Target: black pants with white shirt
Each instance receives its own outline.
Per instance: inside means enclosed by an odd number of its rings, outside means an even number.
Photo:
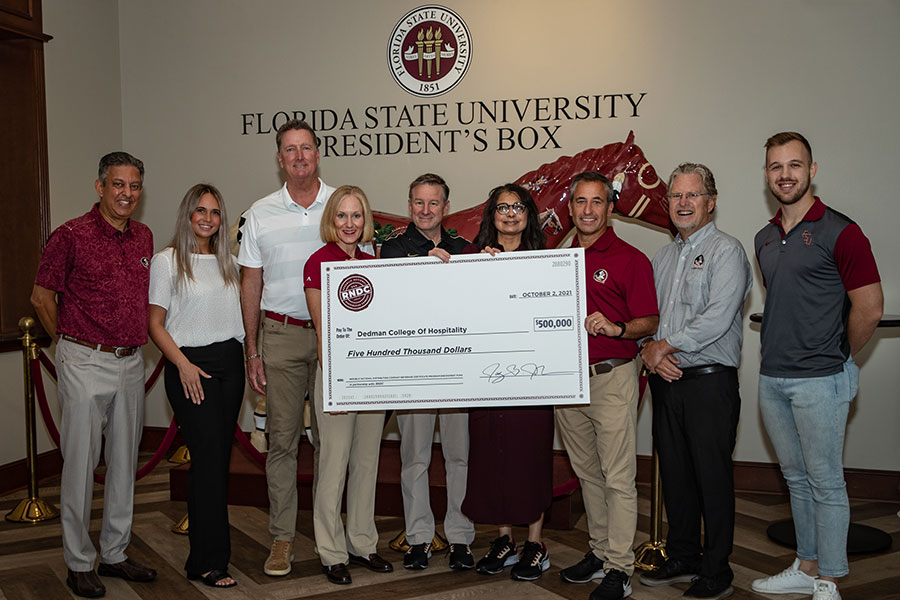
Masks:
[[[165,386],[168,398],[189,451],[191,460],[187,478],[190,553],[184,567],[188,575],[201,575],[212,570],[226,569],[230,558],[230,536],[227,507],[227,488],[230,459],[235,428],[243,397],[245,381],[242,344],[234,339],[201,347],[182,347],[181,350],[190,361],[212,377],[208,379],[200,377],[205,399],[198,405],[185,396],[177,367],[167,360],[165,366]]]

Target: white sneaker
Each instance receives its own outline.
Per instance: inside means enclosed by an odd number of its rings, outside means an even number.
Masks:
[[[812,597],[812,600],[839,600],[842,599],[835,583],[830,581],[818,580],[815,587],[815,591]]]
[[[817,592],[816,584],[818,580],[799,570],[800,560],[796,557],[791,566],[778,574],[764,578],[754,580],[750,586],[753,591],[769,594],[778,594],[799,593],[808,594]]]

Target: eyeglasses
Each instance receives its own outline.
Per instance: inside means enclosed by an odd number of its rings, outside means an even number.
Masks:
[[[667,194],[667,198],[671,201],[680,201],[683,197],[690,201],[696,200],[697,198],[710,195],[709,193],[698,193],[691,192],[683,194],[681,193]]]
[[[496,205],[495,210],[499,213],[505,215],[509,213],[510,209],[516,214],[522,214],[526,209],[525,205],[521,202],[517,202],[511,205],[507,203],[500,203]]]

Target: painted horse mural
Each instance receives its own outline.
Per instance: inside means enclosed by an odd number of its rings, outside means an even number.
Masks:
[[[568,206],[570,182],[575,175],[584,171],[597,171],[608,177],[619,194],[614,211],[626,218],[638,220],[657,227],[674,231],[668,215],[667,188],[634,140],[634,133],[630,132],[625,141],[608,144],[600,148],[585,150],[571,157],[561,157],[521,176],[515,182],[531,192],[540,212],[548,249],[558,247],[566,238],[572,227]],[[448,229],[455,229],[458,235],[470,240],[474,239],[479,229],[484,207],[483,203],[451,214],[443,219],[443,226]],[[404,230],[410,220],[406,217],[374,210],[375,219],[379,226],[379,242],[387,235]]]

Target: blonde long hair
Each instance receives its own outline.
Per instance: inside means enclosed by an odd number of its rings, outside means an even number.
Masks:
[[[231,252],[226,209],[222,195],[216,187],[207,183],[201,183],[193,186],[187,191],[179,207],[174,234],[169,246],[173,248],[176,267],[176,288],[194,279],[192,269],[192,255],[199,252],[199,245],[195,234],[191,226],[191,217],[197,207],[202,196],[210,193],[218,202],[220,214],[220,228],[209,240],[210,250],[216,257],[222,277],[227,285],[239,285],[239,277]]]

